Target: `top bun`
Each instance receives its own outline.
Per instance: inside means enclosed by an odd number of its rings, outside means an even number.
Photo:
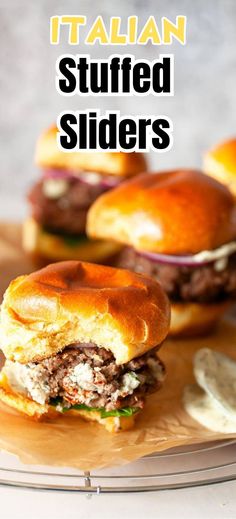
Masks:
[[[235,195],[236,193],[236,138],[235,138],[219,144],[207,152],[204,157],[204,171],[208,174],[214,177],[221,182],[226,184],[232,190]]]
[[[1,348],[8,359],[25,363],[49,357],[73,343],[94,343],[98,346],[111,350],[118,364],[122,364],[158,345],[165,339],[169,329],[170,312],[168,299],[160,285],[147,277],[124,270],[75,261],[69,261],[49,265],[49,266],[27,276],[21,276],[12,281],[5,294],[1,311]]]
[[[67,153],[60,150],[57,145],[57,127],[53,126],[42,133],[38,140],[36,150],[35,160],[37,165],[44,168],[58,168],[80,173],[83,171],[95,172],[106,175],[112,175],[120,177],[131,177],[147,170],[147,165],[145,157],[142,153],[108,152],[73,152]]]
[[[89,210],[87,221],[87,229],[89,236],[99,238],[108,238],[132,246],[137,250],[150,252],[181,255],[186,254],[194,254],[204,250],[211,250],[236,239],[236,209],[233,197],[227,188],[208,176],[194,170],[176,170],[170,172],[142,175],[124,183],[118,187],[98,198]]]

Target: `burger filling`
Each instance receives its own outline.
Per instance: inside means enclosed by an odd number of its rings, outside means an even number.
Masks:
[[[131,248],[126,248],[120,255],[117,266],[131,270],[140,273],[144,273],[158,280],[162,285],[171,300],[175,302],[186,302],[209,303],[221,302],[230,298],[236,298],[236,252],[220,260],[203,265],[189,266],[178,266],[171,264],[154,261],[142,255]]]
[[[143,407],[145,396],[157,390],[160,386],[165,375],[165,369],[154,349],[149,352],[122,365],[117,365],[113,353],[103,348],[99,348],[93,343],[69,346],[59,353],[40,362],[25,365],[7,360],[4,367],[4,371],[9,383],[14,390],[24,394],[40,404],[48,403],[54,405],[61,411],[68,410],[72,408],[92,410],[99,410],[103,416],[130,414]]]
[[[34,185],[29,194],[28,198],[32,208],[32,215],[39,224],[47,230],[56,233],[63,233],[73,235],[79,235],[85,232],[86,218],[88,209],[98,196],[107,189],[103,184],[99,183],[92,184],[84,182],[72,177],[67,178],[46,178]]]

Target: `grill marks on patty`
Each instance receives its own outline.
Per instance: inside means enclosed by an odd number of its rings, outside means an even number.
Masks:
[[[37,222],[49,230],[56,232],[64,232],[70,234],[80,234],[85,232],[86,218],[88,210],[90,206],[100,194],[104,192],[105,188],[100,185],[91,185],[80,181],[76,179],[68,179],[66,182],[67,187],[64,193],[57,197],[53,198],[46,196],[43,186],[47,180],[42,180],[34,185],[28,195],[28,199],[32,208],[32,215]]]
[[[46,390],[46,400],[50,402],[50,398],[62,397],[65,408],[77,404],[84,404],[91,407],[97,407],[111,410],[131,406],[143,408],[145,395],[157,390],[160,386],[165,373],[164,367],[153,350],[123,365],[117,365],[112,353],[103,348],[99,348],[93,344],[70,346],[56,355],[37,363],[32,363],[28,365],[36,384],[39,373],[42,386],[42,373],[44,373],[43,383]]]
[[[133,248],[127,248],[121,253],[116,266],[126,268],[140,273],[144,273],[157,279],[162,285],[164,289],[172,301],[179,302],[191,302],[206,303],[219,302],[236,297],[236,253],[230,255],[224,269],[218,272],[213,263],[201,266],[192,267],[168,265],[155,262],[139,254]]]

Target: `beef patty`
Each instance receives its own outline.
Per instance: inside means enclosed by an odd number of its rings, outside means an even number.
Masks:
[[[159,263],[141,255],[132,248],[126,248],[119,257],[116,266],[129,269],[140,273],[144,273],[158,280],[162,285],[171,300],[175,302],[192,302],[205,303],[220,302],[230,298],[236,298],[236,253],[232,254],[228,258],[228,260],[223,270],[217,270],[215,263],[210,263],[206,265],[190,267]]]
[[[65,187],[61,195],[58,191],[58,196],[48,196],[45,187],[47,180],[42,180],[34,185],[28,195],[28,199],[32,209],[32,216],[40,225],[53,232],[63,232],[69,234],[80,234],[85,232],[87,212],[90,206],[100,194],[104,192],[105,188],[101,184],[93,185],[88,184],[76,179],[71,178],[63,182]]]
[[[127,407],[142,408],[145,396],[159,388],[164,377],[165,371],[163,364],[157,356],[156,351],[152,350],[145,354],[123,365],[118,366],[112,353],[104,348],[98,348],[94,343],[74,345],[51,357],[40,362],[23,365],[16,362],[6,361],[4,369],[10,384],[14,386],[19,383],[23,384],[28,396],[42,404],[58,397],[62,398],[63,406],[68,408],[76,404],[83,404],[90,407],[103,408],[107,411]]]

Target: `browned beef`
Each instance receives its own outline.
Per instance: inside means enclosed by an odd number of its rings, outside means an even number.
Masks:
[[[50,390],[47,399],[62,397],[65,408],[77,404],[83,404],[93,407],[105,408],[107,410],[122,408],[128,406],[143,407],[144,399],[145,395],[157,390],[161,384],[165,371],[163,364],[157,356],[156,351],[152,350],[138,358],[132,360],[126,364],[118,366],[112,353],[104,348],[99,348],[94,344],[72,345],[61,352],[39,363],[33,363],[29,364],[29,368],[34,368],[38,366],[40,374],[45,373],[45,384]],[[73,369],[80,364],[87,365],[93,370],[93,382],[94,386],[86,390],[77,383],[73,378]],[[139,377],[140,385],[129,394],[123,394],[118,397],[116,392],[122,387],[123,381],[123,375],[131,372]],[[154,374],[153,369],[149,364],[154,362],[158,369],[158,373]],[[37,378],[37,368],[31,371],[33,377]]]
[[[34,185],[29,193],[28,197],[32,210],[32,215],[38,223],[50,231],[59,232],[64,232],[70,234],[77,234],[84,233],[85,229],[87,212],[90,206],[100,194],[105,190],[101,185],[90,185],[82,182],[76,179],[68,179],[68,189],[63,195],[56,199],[48,198],[43,191],[43,180]]]
[[[223,271],[217,271],[213,262],[205,265],[190,267],[159,263],[141,255],[132,248],[126,248],[121,254],[117,262],[117,266],[129,269],[140,273],[144,273],[159,280],[170,299],[177,302],[186,301],[204,303],[219,302],[227,299],[236,297],[236,255],[235,253],[230,256],[227,264]]]

